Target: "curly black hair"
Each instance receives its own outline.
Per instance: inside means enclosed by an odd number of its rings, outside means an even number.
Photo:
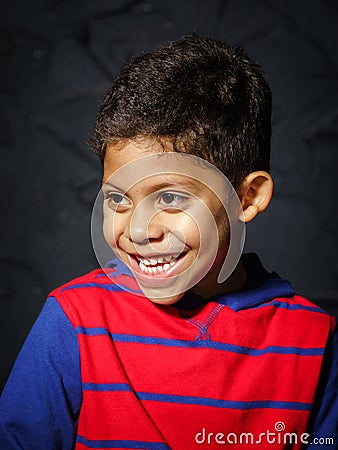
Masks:
[[[108,143],[126,139],[141,137],[164,138],[169,139],[175,151],[190,153],[209,161],[221,170],[236,188],[248,173],[258,170],[269,170],[271,131],[271,93],[260,66],[250,60],[242,48],[234,48],[218,40],[193,34],[136,57],[126,64],[113,82],[105,97],[97,117],[95,132],[91,144],[95,153],[103,160]]]

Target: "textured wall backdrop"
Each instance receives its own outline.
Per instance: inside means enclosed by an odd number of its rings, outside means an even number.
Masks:
[[[272,173],[277,183],[272,207],[247,228],[247,249],[258,251],[268,269],[275,270],[292,281],[297,290],[332,311],[336,311],[338,267],[335,251],[337,244],[337,116],[338,108],[337,3],[332,0],[207,0],[138,0],[71,0],[0,1],[0,57],[1,145],[0,299],[1,385],[7,376],[12,363],[49,290],[58,285],[97,266],[90,239],[90,217],[92,205],[99,187],[101,167],[86,145],[100,99],[124,61],[136,54],[193,31],[227,39],[232,44],[244,46],[251,57],[262,64],[272,89],[274,101]]]

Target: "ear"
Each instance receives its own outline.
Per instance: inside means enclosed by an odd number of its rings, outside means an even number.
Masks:
[[[247,223],[251,221],[258,214],[267,208],[271,200],[273,192],[273,180],[269,173],[262,171],[256,171],[258,172],[253,172],[246,176],[242,182],[238,191],[239,196],[243,210],[240,217],[240,220]]]

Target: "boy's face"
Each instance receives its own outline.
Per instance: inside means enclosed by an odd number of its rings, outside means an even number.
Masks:
[[[228,218],[221,200],[215,193],[224,192],[224,181],[218,173],[189,160],[189,156],[173,152],[169,145],[165,148],[160,144],[151,140],[146,139],[141,142],[132,140],[123,146],[108,145],[104,162],[103,190],[104,200],[104,236],[114,252],[133,272],[144,294],[155,303],[171,304],[177,301],[191,287],[197,294],[213,296],[213,290],[217,290],[217,277],[227,253],[229,245]]]

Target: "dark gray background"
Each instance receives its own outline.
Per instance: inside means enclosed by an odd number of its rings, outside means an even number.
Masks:
[[[328,0],[257,0],[179,0],[125,1],[121,0],[73,1],[41,0],[25,1],[0,2],[0,56],[1,146],[0,299],[1,385],[6,378],[12,363],[48,292],[58,285],[97,266],[90,239],[90,221],[91,209],[100,184],[101,167],[86,145],[102,94],[123,63],[132,56],[193,31],[227,39],[232,44],[244,46],[251,57],[263,65],[274,98],[272,173],[276,182],[275,196],[270,209],[247,227],[247,249],[258,251],[267,268],[291,280],[298,291],[333,312],[337,311],[336,301],[338,297],[337,277],[338,265],[335,253],[337,245],[337,120],[338,104],[337,75],[337,2]]]

